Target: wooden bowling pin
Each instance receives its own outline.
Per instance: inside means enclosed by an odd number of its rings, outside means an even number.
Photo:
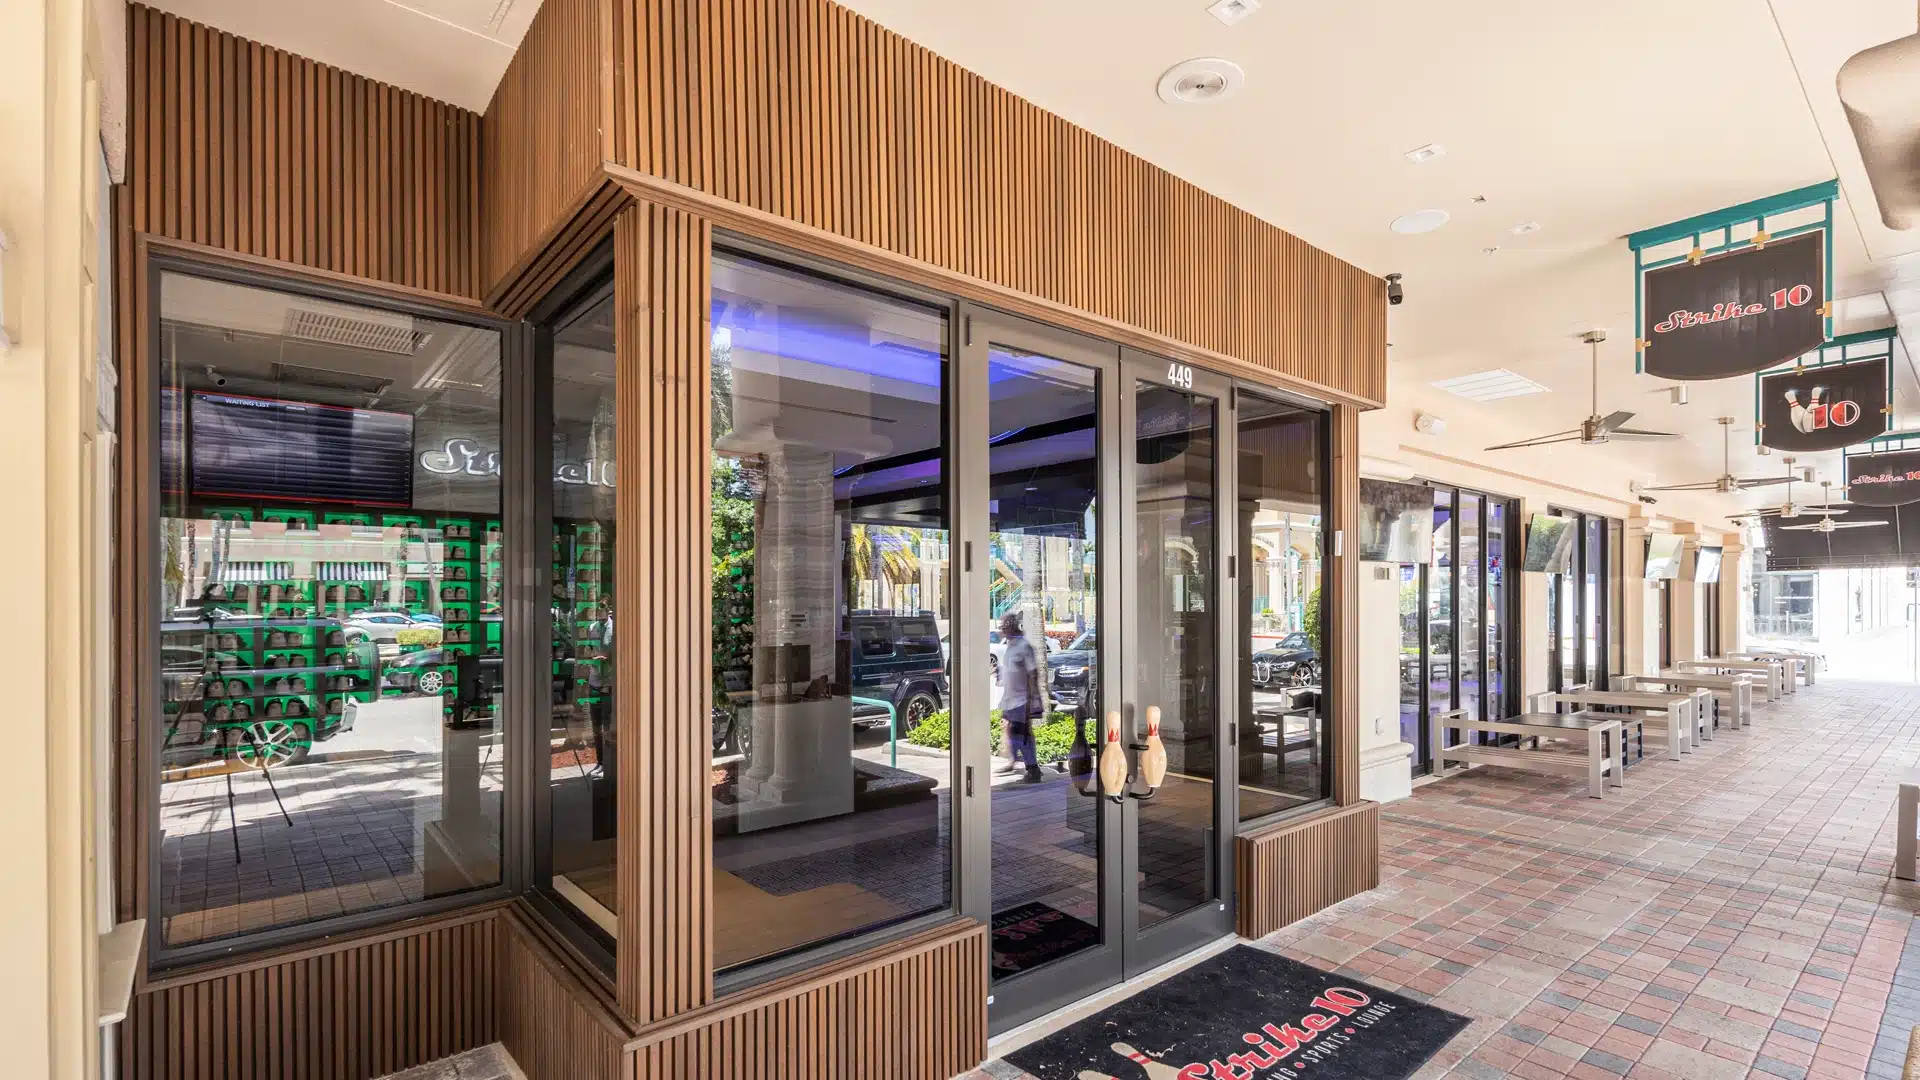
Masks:
[[[1126,753],[1120,741],[1120,715],[1118,711],[1110,711],[1107,715],[1098,768],[1102,792],[1110,797],[1119,798],[1125,791],[1129,771]]]
[[[1178,1068],[1160,1062],[1125,1043],[1115,1043],[1110,1045],[1113,1051],[1127,1057],[1139,1065],[1145,1072],[1147,1080],[1179,1080],[1180,1072]]]
[[[1141,777],[1150,789],[1158,788],[1164,780],[1167,772],[1167,755],[1160,736],[1161,710],[1159,706],[1151,706],[1146,710],[1147,736],[1140,764]]]
[[[1091,1070],[1082,1070],[1077,1075],[1077,1080],[1118,1080],[1116,1078],[1104,1073]]]

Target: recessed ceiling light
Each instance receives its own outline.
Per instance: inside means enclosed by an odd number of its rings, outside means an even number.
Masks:
[[[1434,382],[1432,386],[1471,400],[1483,402],[1547,392],[1547,387],[1506,369],[1493,369]]]
[[[1446,151],[1444,147],[1438,144],[1430,143],[1406,152],[1405,157],[1411,162],[1417,164],[1423,164],[1445,155]]]
[[[1429,233],[1443,227],[1450,219],[1450,215],[1447,211],[1439,209],[1423,209],[1396,218],[1390,224],[1390,229],[1397,233],[1411,235]]]
[[[1242,21],[1261,7],[1260,0],[1219,0],[1206,10],[1225,25],[1232,26]]]
[[[1165,102],[1176,105],[1208,104],[1230,96],[1244,81],[1244,72],[1236,63],[1220,58],[1207,57],[1188,60],[1169,68],[1160,78],[1157,89],[1158,95]]]
[[[1529,221],[1520,223],[1512,227],[1510,232],[1515,235],[1527,235],[1539,231],[1541,227],[1538,223]]]

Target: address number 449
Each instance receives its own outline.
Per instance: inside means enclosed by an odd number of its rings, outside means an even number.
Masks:
[[[1185,389],[1192,389],[1194,377],[1192,366],[1175,363],[1170,363],[1167,373],[1166,380],[1171,385]]]

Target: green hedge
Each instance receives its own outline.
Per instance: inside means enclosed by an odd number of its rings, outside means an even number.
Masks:
[[[1040,762],[1045,763],[1066,759],[1070,751],[1074,734],[1074,720],[1070,713],[1056,711],[1049,714],[1046,721],[1035,726],[1036,751]],[[914,744],[940,750],[951,749],[951,711],[943,709],[929,716],[904,739]],[[990,739],[994,753],[1000,753],[1001,713],[997,709],[990,712]],[[1088,720],[1088,740],[1097,736],[1093,720]]]

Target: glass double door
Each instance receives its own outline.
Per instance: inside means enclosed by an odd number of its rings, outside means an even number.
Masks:
[[[961,469],[961,500],[987,512],[962,525],[965,622],[987,629],[955,663],[967,682],[957,695],[963,715],[990,715],[988,730],[959,736],[970,787],[961,845],[971,910],[991,912],[993,981],[990,1021],[1000,1031],[1129,977],[1231,932],[1233,775],[1224,673],[1234,670],[1229,620],[1232,465],[1231,387],[1219,376],[1003,315],[963,309],[958,428],[989,433]]]

